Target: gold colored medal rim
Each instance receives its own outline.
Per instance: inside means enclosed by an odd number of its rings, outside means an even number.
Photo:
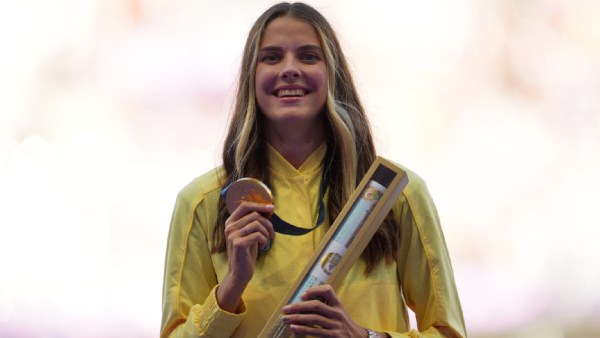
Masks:
[[[238,190],[236,189],[245,190],[250,190],[254,189],[260,191],[261,196],[269,200],[264,202],[269,202],[273,203],[273,196],[271,191],[264,183],[257,179],[253,178],[241,178],[232,183],[228,190],[226,198],[226,204],[229,212],[232,213],[234,208],[234,204],[240,204],[236,202],[242,200],[249,195],[233,196],[229,194],[234,193]]]

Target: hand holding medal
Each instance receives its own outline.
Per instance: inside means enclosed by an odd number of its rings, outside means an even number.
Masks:
[[[216,294],[217,302],[222,309],[231,312],[235,312],[240,304],[242,294],[253,275],[258,253],[266,251],[275,235],[274,229],[269,219],[274,209],[272,194],[268,188],[260,181],[250,178],[243,178],[232,183],[221,192],[230,215],[225,222],[225,233],[227,256],[228,272],[221,282]]]
[[[258,180],[253,178],[241,178],[227,186],[222,193],[225,198],[226,207],[231,216],[236,210],[244,202],[258,203],[266,205],[273,205],[273,196],[269,188],[265,184]],[[273,208],[262,212],[258,210],[264,218],[269,219],[273,213]],[[270,248],[272,236],[270,236],[265,246],[261,248],[262,253]],[[249,235],[252,230],[247,227],[243,227],[242,231],[245,236]]]

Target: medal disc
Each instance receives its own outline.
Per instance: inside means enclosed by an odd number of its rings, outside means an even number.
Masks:
[[[226,206],[230,214],[238,207],[241,202],[246,201],[269,204],[273,204],[273,199],[271,191],[265,184],[258,180],[253,178],[241,178],[230,185],[227,190],[225,198]]]

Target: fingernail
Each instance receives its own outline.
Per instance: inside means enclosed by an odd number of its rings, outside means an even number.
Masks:
[[[261,251],[264,252],[268,251],[270,249],[271,245],[271,240],[268,240],[267,244],[265,245]]]
[[[290,321],[290,317],[288,316],[284,316],[283,315],[282,320],[284,323],[289,323]]]
[[[285,312],[289,312],[291,310],[291,306],[289,305],[287,305],[283,307],[283,311]]]

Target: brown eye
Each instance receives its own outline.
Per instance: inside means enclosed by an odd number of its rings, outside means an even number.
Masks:
[[[275,54],[267,54],[262,57],[261,61],[268,64],[273,64],[279,62],[281,58],[280,57],[279,55]]]
[[[305,62],[310,63],[314,63],[322,59],[320,57],[318,54],[314,53],[306,53],[301,55],[300,59]]]

